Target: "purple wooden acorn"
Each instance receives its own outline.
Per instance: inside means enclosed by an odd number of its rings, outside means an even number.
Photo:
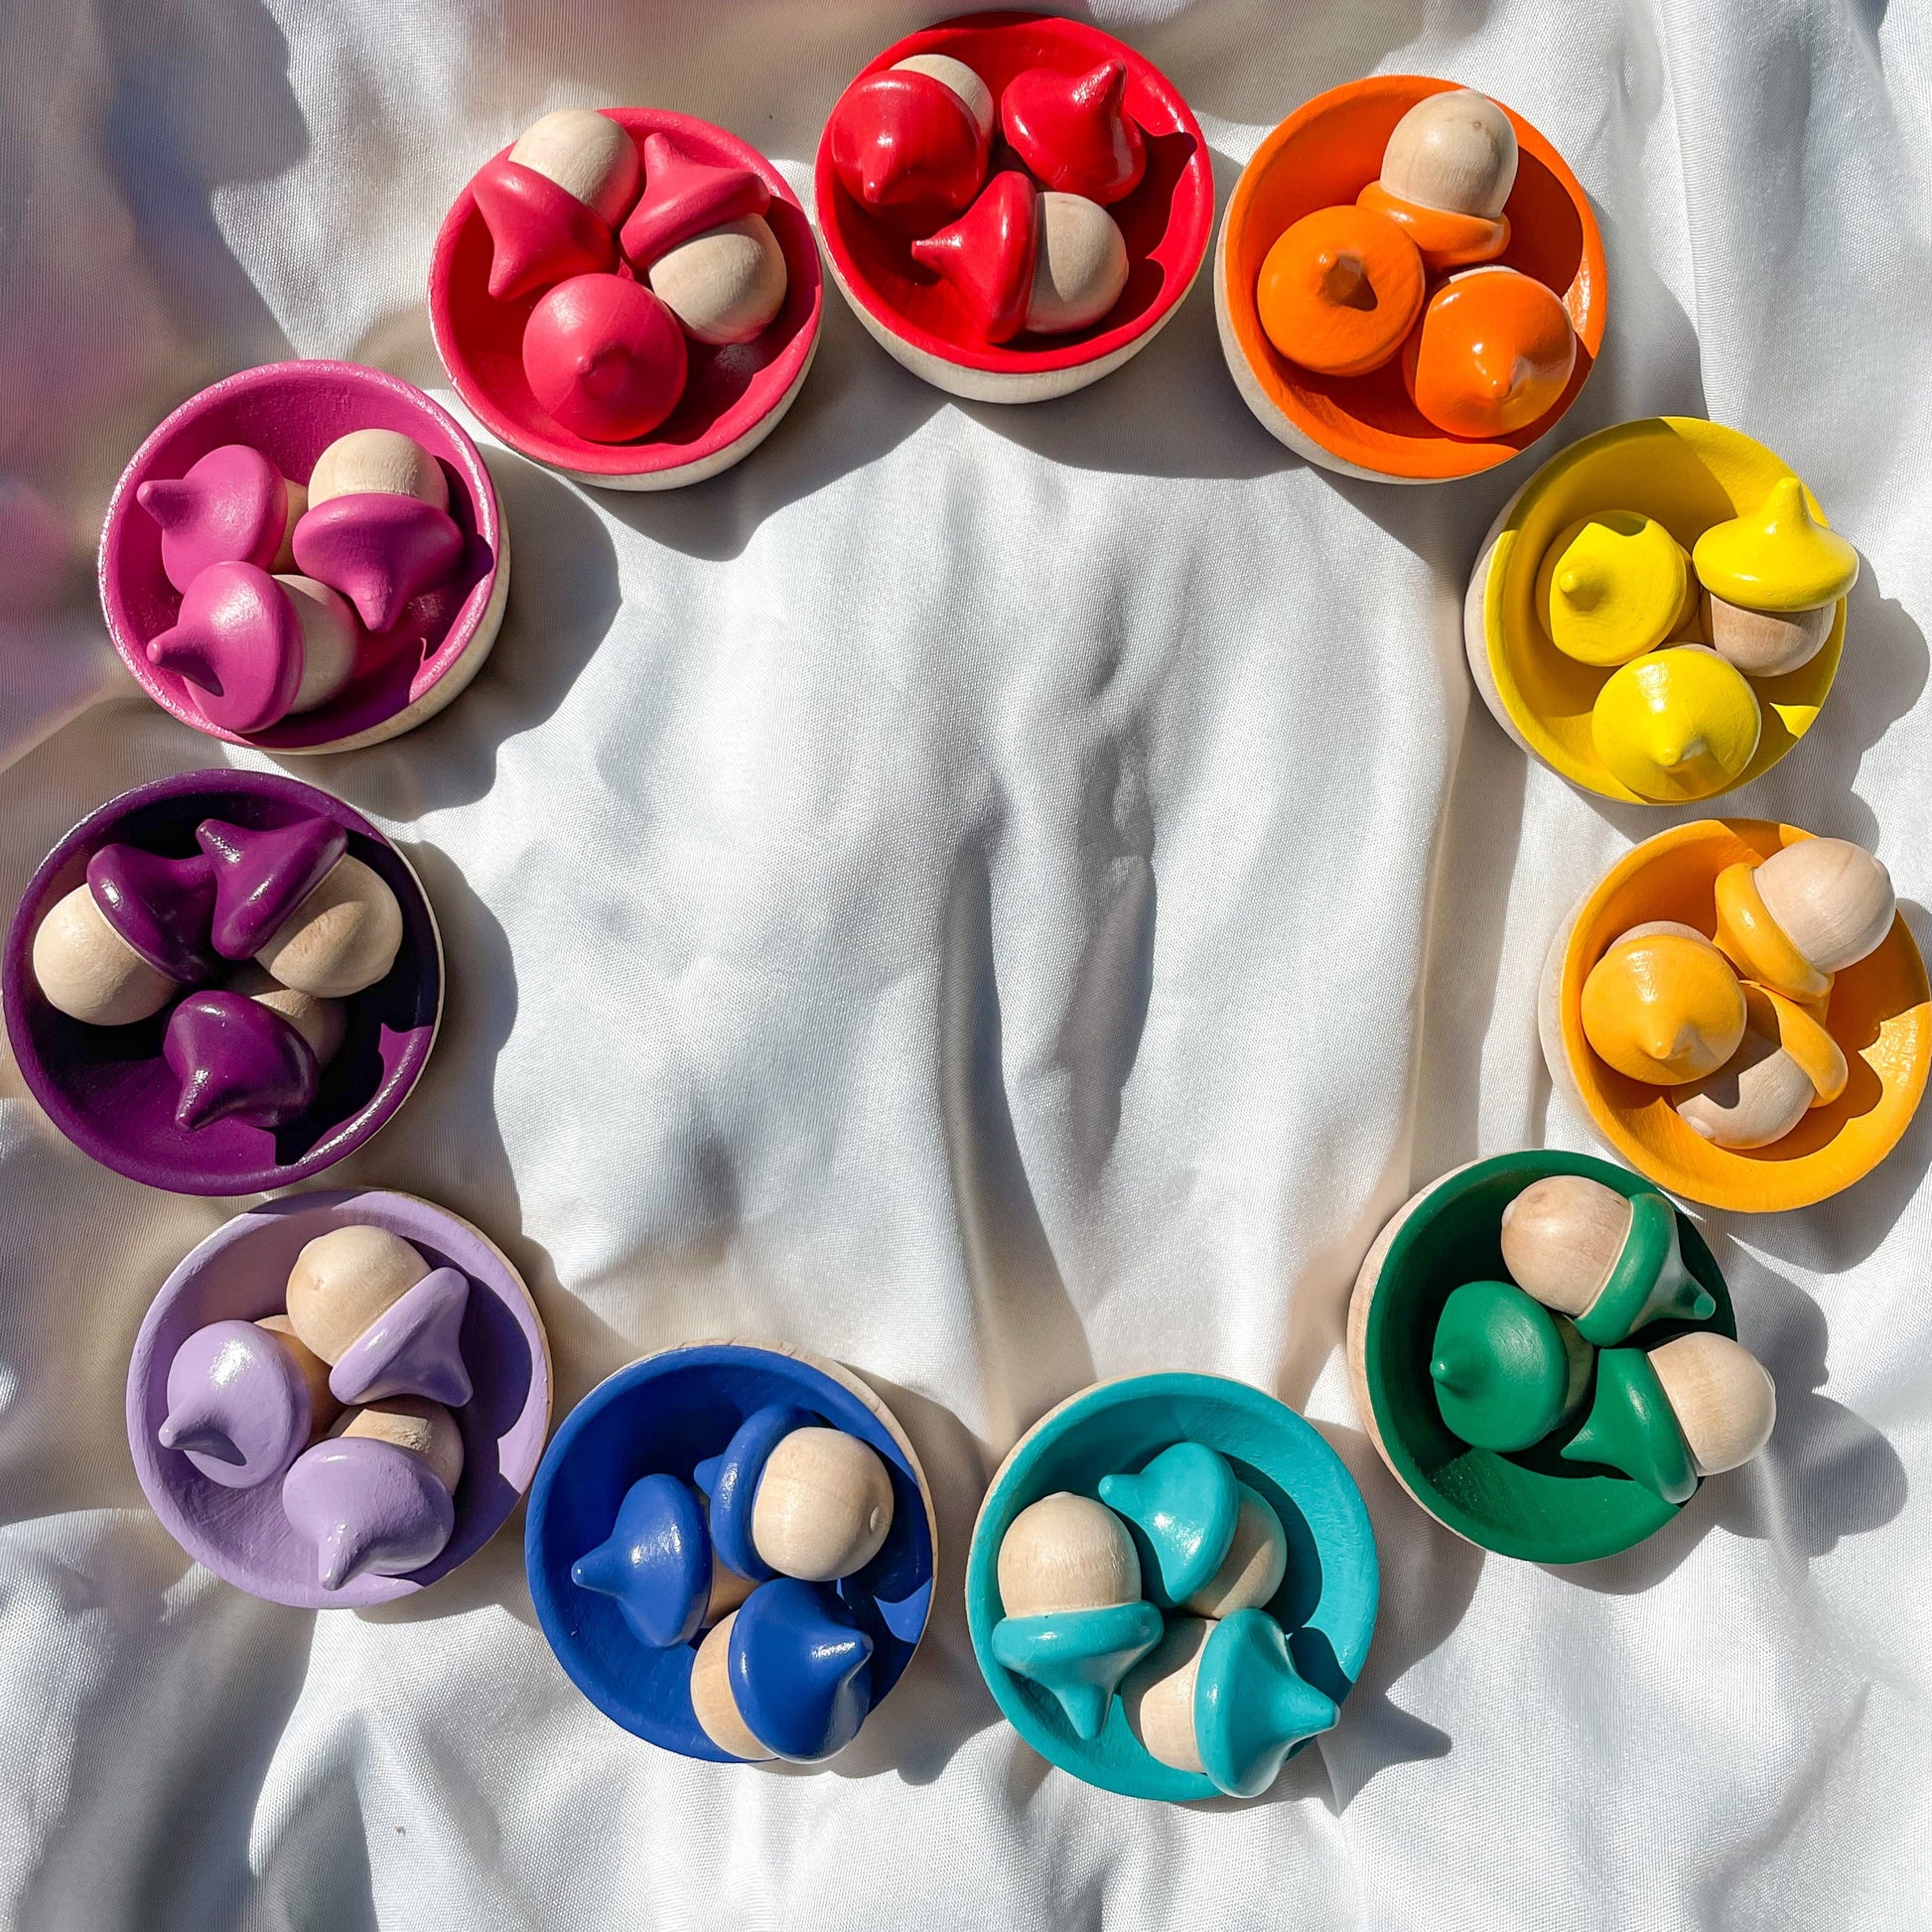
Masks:
[[[458,1269],[439,1266],[409,1288],[372,1320],[340,1356],[330,1374],[331,1391],[344,1403],[366,1403],[397,1395],[415,1395],[456,1408],[471,1401],[473,1381],[461,1353],[460,1333],[471,1291],[468,1278]]]
[[[215,881],[205,855],[171,860],[126,844],[110,844],[95,851],[86,868],[86,882],[56,903],[35,933],[33,971],[44,994],[57,1009],[89,1025],[124,1025],[159,1011],[179,986],[208,979],[218,963],[209,939]]]
[[[285,1318],[271,1317],[268,1321],[222,1320],[196,1331],[177,1350],[167,1378],[168,1413],[157,1434],[161,1447],[182,1451],[201,1472],[221,1487],[248,1488],[280,1477],[321,1425],[333,1420],[338,1408],[327,1387],[327,1366],[289,1331]]]
[[[180,479],[153,479],[138,485],[136,499],[161,527],[162,570],[176,590],[185,593],[203,570],[215,563],[242,562],[266,570],[291,570],[290,532],[308,502],[305,486],[290,483],[267,458],[248,445],[230,444],[207,453]]]
[[[161,1054],[182,1085],[175,1121],[188,1131],[230,1117],[267,1130],[300,1117],[315,1103],[321,1072],[315,1051],[290,1020],[255,999],[232,991],[210,990],[189,995],[171,1013]]]

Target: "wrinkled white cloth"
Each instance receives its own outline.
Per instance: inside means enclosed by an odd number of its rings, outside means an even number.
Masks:
[[[666,497],[586,492],[493,449],[516,554],[508,622],[481,680],[432,726],[379,749],[298,766],[391,830],[423,873],[450,947],[450,1009],[429,1073],[393,1127],[324,1181],[400,1185],[472,1216],[517,1259],[542,1304],[566,1406],[636,1353],[721,1332],[808,1345],[874,1377],[918,1445],[938,1497],[944,1570],[924,1650],[852,1750],[816,1773],[700,1766],[630,1739],[572,1690],[532,1623],[517,1516],[483,1556],[407,1607],[314,1617],[255,1602],[189,1564],[143,1506],[123,1438],[122,1378],[139,1316],[174,1261],[241,1204],[172,1198],[116,1178],[57,1138],[6,1070],[0,1134],[0,1914],[31,1932],[721,1925],[771,1927],[1923,1927],[1932,1657],[1929,1109],[1878,1174],[1827,1206],[1769,1219],[1703,1214],[1781,1402],[1770,1449],[1625,1558],[1562,1573],[1482,1555],[1426,1520],[1365,1447],[1338,1352],[1347,1286],[1374,1231],[1411,1188],[1473,1155],[1590,1138],[1550,1096],[1532,1026],[1535,973],[1555,920],[1615,855],[1668,817],[1607,807],[1527,763],[1471,698],[1458,604],[1483,528],[1537,460],[1595,426],[1659,411],[1706,413],[1759,436],[1799,469],[1865,557],[1837,693],[1805,745],[1733,808],[1874,843],[1929,943],[1927,684],[1932,11],[1877,1],[1095,0],[1091,12],[1178,79],[1209,137],[1221,200],[1265,129],[1317,90],[1370,70],[1442,72],[1497,93],[1547,131],[1591,193],[1609,247],[1609,338],[1580,406],[1536,454],[1481,480],[1426,490],[1337,482],[1288,456],[1248,417],[1220,360],[1205,280],[1150,349],[1102,386],[1030,410],[958,405],[897,368],[829,291],[819,359],[787,423],[726,479]],[[858,66],[938,8],[550,0],[30,0],[0,16],[0,905],[70,822],[128,785],[223,756],[143,700],[107,649],[88,572],[113,477],[165,409],[229,368],[296,353],[374,361],[440,390],[422,297],[434,228],[466,176],[544,108],[577,101],[672,104],[750,137],[807,197],[819,125]],[[1253,1379],[1317,1417],[1365,1488],[1386,1578],[1374,1654],[1341,1722],[1260,1803],[1168,1809],[1108,1796],[1045,1766],[999,1718],[967,1644],[959,1580],[987,1471],[1045,1407],[1088,1381],[1176,1365]]]

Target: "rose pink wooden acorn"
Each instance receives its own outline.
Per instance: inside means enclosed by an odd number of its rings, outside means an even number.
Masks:
[[[1127,282],[1129,265],[1124,238],[1106,209],[1082,196],[1038,191],[1025,174],[1010,170],[995,177],[964,216],[954,224],[911,244],[912,258],[949,279],[965,301],[987,343],[1002,344],[1023,332],[1067,335],[1090,327],[1112,310]]]
[[[578,274],[611,269],[617,260],[616,231],[636,195],[641,171],[634,146],[621,125],[592,109],[567,108],[554,111],[531,125],[504,156],[487,163],[476,176],[472,188],[494,246],[487,288],[492,299],[508,302]]]
[[[1001,122],[1009,144],[1045,189],[1108,205],[1128,197],[1145,176],[1147,159],[1144,135],[1125,105],[1128,68],[1121,59],[1107,59],[1080,75],[1045,67],[1025,69],[1010,80],[1001,98]]]
[[[31,954],[34,977],[49,1002],[70,1018],[95,1026],[125,1026],[157,1013],[180,988],[211,978],[218,964],[209,933],[215,897],[213,871],[203,855],[173,861],[123,843],[102,846],[88,861],[85,882],[55,903],[36,930]]]
[[[306,486],[285,478],[265,456],[247,444],[224,444],[205,454],[179,479],[149,479],[138,485],[135,499],[162,528],[161,557],[164,574],[176,590],[185,593],[202,570],[214,563],[243,562],[280,575],[294,570],[291,531],[308,503]]]
[[[829,152],[840,183],[864,207],[921,233],[967,208],[985,180],[995,111],[992,93],[977,70],[949,55],[916,54],[859,81],[840,98],[828,127]]]

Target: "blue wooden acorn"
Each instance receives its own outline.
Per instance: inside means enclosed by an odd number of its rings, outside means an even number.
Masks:
[[[578,1587],[614,1598],[632,1634],[645,1646],[662,1649],[689,1642],[706,1623],[713,1622],[745,1598],[752,1586],[716,1559],[700,1501],[687,1484],[658,1472],[639,1479],[624,1493],[610,1537],[572,1564],[571,1579]]]
[[[1128,1669],[1160,1640],[1163,1622],[1158,1607],[1141,1599],[1141,1567],[1131,1539],[1118,1517],[1092,1499],[1058,1491],[1035,1502],[1016,1516],[1001,1543],[997,1574],[1004,1615],[991,1634],[994,1656],[1001,1665],[1051,1693],[1078,1738],[1091,1739],[1101,1732],[1117,1685]]]
[[[735,1758],[816,1762],[835,1754],[856,1735],[870,1708],[872,1640],[829,1586],[781,1577],[760,1585],[708,1634],[694,1661],[689,1688],[694,1716],[712,1742]]]
[[[1100,1500],[1135,1525],[1154,1560],[1165,1601],[1175,1605],[1211,1584],[1233,1542],[1240,1509],[1240,1487],[1225,1457],[1203,1445],[1182,1441],[1161,1451],[1137,1474],[1110,1474],[1099,1481]]]

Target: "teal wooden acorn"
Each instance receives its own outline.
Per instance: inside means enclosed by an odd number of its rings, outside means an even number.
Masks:
[[[1154,1564],[1157,1578],[1148,1580],[1150,1596],[1169,1607],[1183,1607],[1210,1618],[1267,1603],[1280,1587],[1286,1568],[1286,1538],[1277,1512],[1252,1486],[1238,1480],[1226,1458],[1203,1445],[1182,1441],[1161,1451],[1137,1474],[1111,1473],[1098,1484],[1101,1501],[1134,1524]]]
[[[1053,1696],[1077,1737],[1088,1740],[1099,1736],[1119,1681],[1163,1636],[1161,1610],[1141,1598],[1141,1566],[1131,1538],[1118,1517],[1093,1499],[1062,1491],[1046,1495],[1017,1514],[1002,1540],[996,1566],[1003,1615],[992,1631],[992,1653],[1003,1667],[1037,1684]]]
[[[1709,1320],[1717,1302],[1686,1268],[1680,1252],[1676,1211],[1665,1195],[1650,1189],[1629,1197],[1580,1173],[1547,1174],[1516,1195],[1502,1212],[1500,1237],[1503,1259],[1515,1283],[1536,1300],[1572,1319],[1585,1340],[1602,1349],[1613,1346],[1660,1319]]]
[[[1671,1504],[1682,1504],[1694,1493],[1701,1477],[1736,1467],[1759,1451],[1775,1423],[1775,1389],[1767,1372],[1742,1345],[1714,1330],[1697,1330],[1647,1351],[1632,1347],[1604,1349],[1597,1357],[1596,1389],[1587,1420],[1559,1453],[1573,1462],[1602,1464],[1620,1470]]]
[[[1505,1453],[1529,1448],[1562,1426],[1582,1406],[1587,1390],[1593,1351],[1567,1317],[1553,1312],[1514,1285],[1479,1280],[1456,1288],[1447,1301],[1437,1323],[1430,1368],[1443,1421],[1454,1436],[1473,1447]]]

